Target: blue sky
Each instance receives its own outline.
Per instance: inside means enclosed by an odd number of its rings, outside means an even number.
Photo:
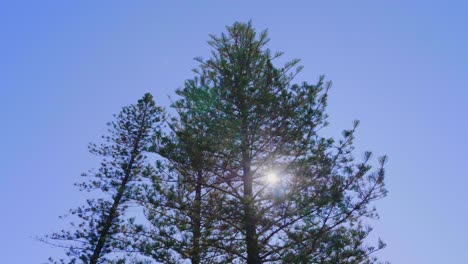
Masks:
[[[394,263],[468,263],[467,239],[468,235],[468,161],[466,152],[468,128],[468,35],[466,30],[468,5],[462,1],[192,1],[20,1],[0,1],[0,110],[2,150],[0,154],[0,245],[3,263],[44,263],[48,256],[60,254],[61,250],[40,243],[31,238],[59,229],[67,223],[57,218],[70,208],[80,204],[84,197],[72,184],[80,179],[80,173],[96,166],[96,159],[87,152],[87,143],[98,139],[107,130],[105,125],[122,106],[133,103],[146,92],[152,92],[158,103],[165,106],[169,104],[168,96],[188,78],[192,77],[191,69],[196,66],[193,57],[209,55],[208,35],[222,32],[225,26],[237,21],[251,21],[258,30],[269,28],[271,40],[269,48],[285,52],[284,59],[300,58],[305,67],[297,80],[315,81],[321,73],[333,82],[328,110],[331,124],[326,132],[333,135],[350,126],[354,119],[362,120],[356,140],[358,155],[366,150],[373,150],[377,155],[388,154],[390,158],[387,169],[388,197],[377,203],[381,219],[375,223],[375,236],[381,236],[389,246],[376,255]]]

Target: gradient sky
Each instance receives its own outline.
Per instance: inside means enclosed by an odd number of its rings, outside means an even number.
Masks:
[[[269,48],[285,52],[285,59],[300,58],[305,67],[297,80],[315,81],[321,73],[333,82],[328,110],[331,124],[326,132],[334,135],[349,127],[354,119],[362,120],[357,136],[357,157],[365,150],[373,150],[376,155],[388,154],[390,159],[387,168],[388,197],[376,203],[382,218],[375,223],[374,239],[380,235],[389,246],[377,254],[380,258],[396,263],[436,264],[447,263],[468,263],[468,159],[466,154],[468,129],[468,3],[464,1],[203,1],[19,1],[0,1],[0,136],[2,148],[0,155],[0,242],[1,262],[11,264],[44,263],[48,256],[59,254],[63,251],[35,241],[32,237],[44,235],[65,225],[58,217],[83,201],[84,195],[73,186],[80,174],[96,165],[96,159],[87,152],[87,143],[98,139],[106,130],[106,124],[121,107],[135,102],[146,92],[152,92],[158,103],[165,106],[169,104],[168,96],[188,78],[192,77],[191,69],[196,66],[193,57],[209,55],[208,35],[223,32],[225,26],[237,21],[251,21],[258,30],[269,28],[271,40]]]

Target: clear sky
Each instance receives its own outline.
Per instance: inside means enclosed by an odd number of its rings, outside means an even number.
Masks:
[[[381,218],[375,225],[374,233],[388,243],[388,247],[376,255],[395,264],[404,263],[468,263],[468,159],[466,154],[468,129],[468,5],[466,1],[370,1],[76,1],[0,1],[0,137],[2,148],[0,155],[0,242],[1,262],[11,264],[44,263],[49,255],[58,255],[61,251],[31,239],[66,225],[57,217],[81,202],[84,196],[72,184],[80,179],[80,173],[96,166],[96,159],[87,152],[87,143],[97,139],[107,130],[105,125],[122,106],[134,103],[146,92],[152,92],[159,104],[167,106],[174,89],[181,87],[185,79],[192,77],[191,69],[195,66],[194,57],[209,55],[208,34],[218,34],[235,21],[252,21],[257,29],[269,29],[271,40],[269,48],[285,52],[286,59],[300,58],[305,67],[298,80],[315,81],[321,73],[334,83],[330,96],[329,110],[331,125],[327,133],[336,134],[342,129],[349,128],[354,119],[362,120],[356,140],[358,155],[366,150],[389,155],[386,180],[389,193],[387,198],[377,203]]]

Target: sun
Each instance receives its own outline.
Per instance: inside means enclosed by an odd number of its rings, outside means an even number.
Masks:
[[[271,171],[269,172],[268,172],[266,176],[267,182],[271,184],[275,184],[275,183],[279,182],[279,178],[276,172],[272,171]]]

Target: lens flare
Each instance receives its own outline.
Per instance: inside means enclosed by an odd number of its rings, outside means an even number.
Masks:
[[[273,172],[268,172],[266,176],[267,176],[267,181],[272,184],[274,184],[278,182],[279,181],[279,177],[278,177],[277,173]]]

